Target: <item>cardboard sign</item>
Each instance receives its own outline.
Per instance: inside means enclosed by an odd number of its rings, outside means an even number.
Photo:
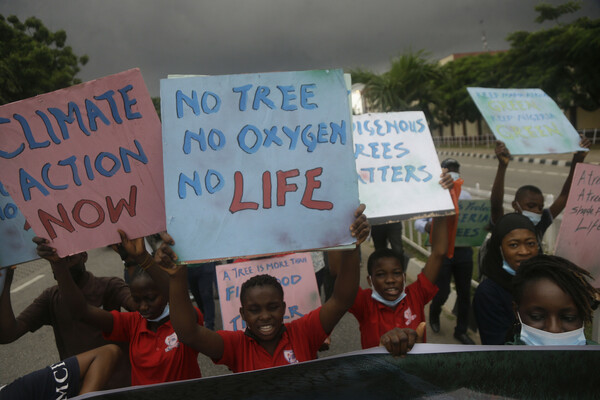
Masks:
[[[27,230],[25,218],[20,212],[18,208],[8,193],[0,181],[0,267],[10,266],[39,258],[36,252],[36,245],[31,241],[35,235],[32,229],[27,225]]]
[[[223,324],[223,329],[235,331],[245,329],[245,323],[241,318],[239,311],[241,305],[239,297],[241,285],[246,281],[254,276],[262,274],[268,274],[276,278],[282,285],[284,292],[284,298],[287,308],[284,318],[284,324],[302,316],[319,307],[321,303],[310,253],[296,253],[280,257],[258,259],[250,261],[216,266],[217,281]]]
[[[565,258],[590,272],[595,279],[591,282],[596,288],[600,288],[600,249],[598,245],[600,241],[600,166],[580,163],[576,166],[568,198],[556,243],[555,254]]]
[[[353,116],[353,133],[355,150],[356,168],[358,175],[360,201],[366,204],[366,212],[372,224],[384,223],[425,216],[453,214],[454,208],[449,192],[439,185],[441,170],[440,164],[424,114],[420,112],[400,112],[396,113],[386,113],[368,114]]]
[[[458,200],[459,210],[457,230],[455,246],[464,247],[481,246],[488,232],[485,228],[488,224],[490,220],[491,210],[490,200]]]
[[[0,107],[0,168],[2,172],[2,183],[37,235],[49,239],[61,257],[121,241],[116,229],[121,228],[132,238],[153,234],[165,229],[160,122],[139,70],[132,70]]]
[[[355,241],[349,231],[355,209],[359,205],[352,153],[352,139],[347,90],[341,70],[331,70],[161,79],[161,113],[163,120],[163,138],[167,227],[176,244],[174,248],[181,261],[195,261],[321,248],[351,244]]]
[[[540,89],[501,89],[479,88],[466,88],[497,139],[503,141],[512,155],[525,154],[538,154],[565,153],[587,150],[579,146],[580,138],[577,132],[554,101]]]

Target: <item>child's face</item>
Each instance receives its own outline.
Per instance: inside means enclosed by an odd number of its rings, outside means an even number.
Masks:
[[[167,299],[162,296],[157,286],[149,277],[139,276],[134,279],[130,286],[132,298],[136,303],[139,312],[144,319],[155,319],[161,315],[167,303]]]
[[[544,199],[541,194],[528,191],[525,191],[520,197],[513,202],[513,207],[516,212],[529,211],[534,213],[541,214],[543,210],[544,204]]]
[[[583,321],[571,297],[552,281],[546,277],[532,282],[525,285],[523,289],[523,294],[520,305],[516,307],[523,323],[532,327],[552,333],[559,333],[572,331],[583,327]]]
[[[245,293],[240,310],[240,314],[250,331],[254,333],[261,341],[265,342],[277,339],[281,329],[286,308],[285,302],[277,289],[270,285],[250,287]]]
[[[379,258],[372,269],[371,275],[367,277],[368,283],[386,300],[394,301],[400,296],[404,288],[405,276],[403,269],[398,259],[391,257]]]
[[[503,256],[507,263],[516,271],[520,265],[521,262],[530,259],[538,254],[539,248],[535,233],[527,229],[515,229],[503,237],[501,247]]]

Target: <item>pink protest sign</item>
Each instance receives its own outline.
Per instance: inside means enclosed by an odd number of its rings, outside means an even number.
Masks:
[[[600,288],[600,249],[598,245],[600,241],[600,166],[580,163],[576,167],[558,237],[555,254],[565,258],[590,272],[594,278],[592,283],[596,288]]]
[[[37,235],[51,240],[60,257],[120,241],[117,229],[123,229],[131,239],[165,230],[164,193],[161,136],[161,125],[139,69],[133,69],[124,72],[0,107],[0,169],[2,173],[2,183]]]
[[[219,265],[216,268],[218,289],[224,330],[230,330],[234,331],[245,329],[245,323],[241,318],[239,313],[240,303],[240,290],[243,283],[254,276],[262,274],[269,274],[276,278],[282,285],[284,292],[284,299],[287,309],[283,319],[285,324],[306,314],[320,306],[320,298],[317,287],[313,265],[310,253],[295,253],[280,257],[266,258],[231,264]]]

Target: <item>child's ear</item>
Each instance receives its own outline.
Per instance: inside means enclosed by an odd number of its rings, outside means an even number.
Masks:
[[[243,306],[240,306],[239,311],[239,313],[242,319],[243,320],[245,321],[244,315],[244,311]]]
[[[516,213],[522,213],[520,207],[520,206],[516,200],[513,200],[511,204]]]
[[[370,287],[374,286],[372,285],[371,276],[369,275],[367,275],[367,281]]]

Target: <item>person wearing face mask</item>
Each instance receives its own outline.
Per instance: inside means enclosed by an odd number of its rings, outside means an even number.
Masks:
[[[568,345],[597,345],[597,343],[586,339],[584,333],[584,322],[591,323],[593,310],[597,308],[600,297],[599,292],[587,281],[591,277],[588,271],[582,269],[566,259],[557,256],[539,255],[522,263],[513,280],[513,310],[519,322],[519,331],[515,333],[513,341],[506,344],[555,346]]]
[[[503,215],[494,226],[487,251],[480,265],[484,278],[477,288],[473,300],[473,306],[482,344],[487,345],[501,345],[505,343],[510,330],[516,321],[512,307],[512,281],[522,262],[539,254],[539,246],[533,223],[526,217],[517,213]]]
[[[76,320],[72,316],[64,299],[63,288],[60,283],[58,270],[65,271],[73,283],[81,292],[86,302],[96,307],[108,310],[118,310],[122,307],[132,311],[135,307],[129,288],[122,279],[114,277],[96,277],[85,268],[88,255],[84,252],[62,258],[53,253],[51,257],[47,254],[37,252],[40,256],[49,260],[54,276],[58,284],[45,290],[26,308],[16,318],[12,308],[10,296],[10,288],[14,273],[13,269],[2,270],[6,275],[5,289],[0,296],[0,343],[5,344],[14,342],[28,332],[34,332],[45,325],[52,326],[58,353],[62,360],[107,344],[100,330],[86,323]],[[116,388],[130,385],[130,371],[129,362],[124,358],[118,362],[113,375],[106,388]],[[33,240],[38,246],[46,240],[36,237]]]
[[[559,194],[549,208],[544,208],[544,197],[540,189],[532,185],[526,185],[519,188],[516,193],[512,205],[515,212],[520,213],[528,217],[533,223],[536,229],[536,234],[540,243],[546,231],[553,221],[565,208],[576,164],[584,161],[588,151],[575,152],[573,156],[569,173]],[[491,192],[491,223],[494,224],[504,215],[504,193],[505,177],[511,155],[505,145],[502,141],[496,141],[495,153],[498,160],[498,166]],[[581,147],[590,149],[591,141],[582,135],[580,145]]]
[[[449,296],[451,280],[453,275],[455,281],[457,298],[457,321],[454,333],[454,338],[463,344],[472,345],[476,343],[467,335],[471,295],[471,282],[473,267],[473,251],[471,247],[455,247],[453,257],[444,257],[443,264],[435,284],[440,289],[431,302],[429,316],[429,323],[434,333],[440,332],[440,316],[442,308]],[[463,181],[459,174],[460,164],[456,159],[448,158],[441,162],[442,171],[447,171],[456,184],[462,185]],[[419,232],[430,234],[431,218],[416,220],[414,225]],[[471,194],[461,188],[458,200],[472,200]]]

